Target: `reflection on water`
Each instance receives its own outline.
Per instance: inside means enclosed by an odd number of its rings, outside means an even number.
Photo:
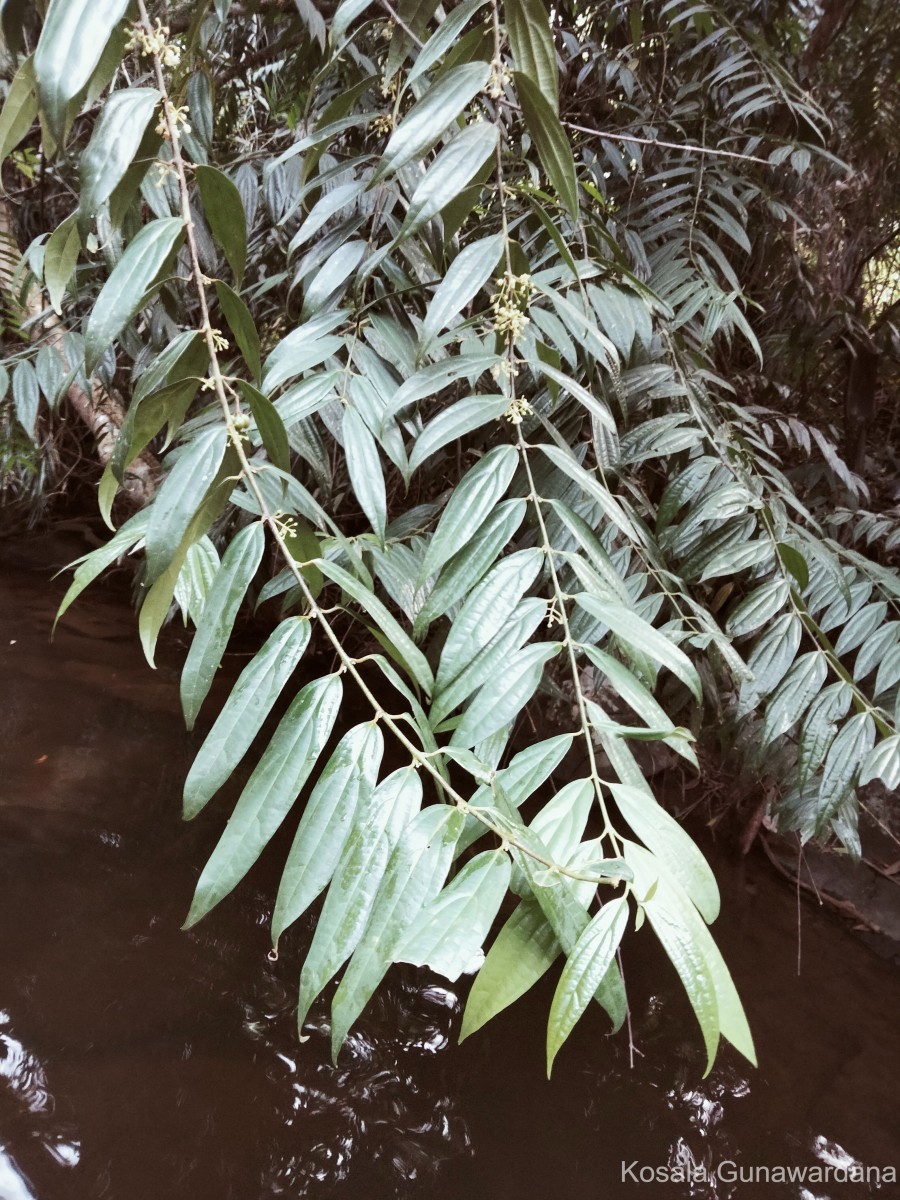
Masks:
[[[0,1200],[251,1200],[335,1196],[342,1200],[636,1200],[641,1196],[705,1200],[848,1200],[899,1195],[896,1186],[808,1181],[754,1185],[721,1176],[721,1164],[811,1167],[900,1166],[895,1079],[900,1068],[900,982],[897,972],[812,908],[804,916],[804,975],[797,981],[794,900],[763,864],[723,865],[724,904],[717,933],[750,1013],[763,1068],[756,1073],[727,1051],[706,1080],[700,1041],[674,975],[645,929],[632,938],[625,955],[635,1043],[634,1068],[626,1038],[608,1039],[600,1012],[577,1029],[559,1057],[551,1082],[544,1079],[544,1026],[554,979],[457,1048],[458,995],[423,971],[399,969],[367,1010],[334,1067],[329,1060],[328,994],[320,999],[298,1041],[294,1012],[300,957],[309,926],[286,938],[279,962],[268,962],[267,924],[279,847],[230,899],[188,934],[180,930],[198,872],[221,826],[225,804],[185,827],[177,816],[179,788],[193,749],[177,714],[177,639],[172,638],[155,675],[144,666],[127,605],[101,592],[74,612],[51,648],[47,637],[57,597],[38,575],[6,571],[0,578],[0,880]],[[668,1170],[669,1183],[636,1184],[622,1173],[630,1163]]]

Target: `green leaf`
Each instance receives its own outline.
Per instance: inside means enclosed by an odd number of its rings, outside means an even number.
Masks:
[[[383,603],[367,588],[339,565],[329,560],[319,559],[316,564],[323,574],[335,582],[373,618],[382,632],[395,649],[417,683],[426,694],[430,695],[434,682],[433,674],[426,658],[405,632]]]
[[[543,167],[551,184],[574,220],[578,220],[578,187],[574,160],[568,139],[556,113],[540,89],[539,84],[520,71],[515,71],[514,76],[515,86],[528,130],[533,140]]]
[[[436,337],[462,310],[478,293],[495,272],[503,251],[504,239],[502,234],[496,234],[470,243],[453,261],[436,290],[427,311],[420,335],[420,348],[428,347]]]
[[[420,51],[413,66],[406,77],[406,86],[408,87],[452,48],[461,31],[475,13],[485,4],[486,0],[466,0],[450,11]]]
[[[347,319],[347,311],[341,310],[321,314],[303,322],[276,345],[264,363],[262,390],[268,395],[289,379],[320,364],[345,345],[342,338],[325,336]]]
[[[761,698],[770,695],[781,681],[793,663],[802,638],[802,622],[794,613],[786,613],[775,619],[755,645],[746,664],[754,676],[741,687],[739,710],[743,713],[753,708]]]
[[[147,293],[156,281],[183,234],[183,221],[179,218],[163,218],[152,222],[141,229],[127,248],[100,292],[89,315],[85,332],[85,371],[91,374],[105,351],[145,302]],[[73,7],[82,8],[81,0],[77,0]]]
[[[434,804],[420,812],[404,830],[392,854],[363,936],[352,956],[334,997],[332,1008],[332,1055],[336,1058],[345,1037],[380,983],[392,961],[401,939],[421,910],[441,890],[452,860],[454,846],[462,828],[463,815],[457,808]]]
[[[571,953],[580,935],[590,919],[568,886],[546,886],[539,877],[547,872],[529,855],[516,850],[513,857],[521,870],[562,948],[567,954]],[[622,977],[616,963],[612,961],[594,996],[608,1014],[616,1032],[624,1023],[627,1013],[627,1005]],[[515,812],[502,786],[494,788],[500,809],[510,817],[515,817]],[[529,842],[539,852],[547,850],[537,835],[527,830]]]
[[[697,766],[696,755],[683,737],[674,733],[674,725],[664,710],[640,680],[625,666],[606,652],[591,645],[584,645],[584,652],[594,666],[603,673],[610,684],[621,697],[651,729],[673,730],[673,736],[664,736],[659,739],[694,765]]]
[[[111,34],[126,12],[128,0],[51,0],[34,57],[34,67],[41,106],[55,140],[60,144],[64,137],[68,104],[86,87],[105,49]]]
[[[861,787],[875,778],[881,779],[887,790],[894,791],[900,784],[900,734],[895,734],[881,740],[876,747],[868,753],[863,762],[858,782]]]
[[[435,452],[448,444],[501,417],[509,406],[509,398],[505,396],[475,395],[456,401],[428,423],[415,441],[409,460],[410,471],[414,471]]]
[[[518,461],[517,451],[511,445],[500,445],[491,450],[472,468],[467,472],[456,486],[445,508],[428,548],[420,574],[421,582],[437,571],[470,540],[505,494],[513,477]]]
[[[698,703],[702,703],[702,685],[696,669],[683,651],[658,630],[636,614],[611,601],[602,601],[587,593],[581,592],[574,597],[579,606],[611,629],[618,639],[640,653],[645,654],[669,670],[687,687]]]
[[[495,561],[521,524],[526,512],[526,502],[521,499],[510,499],[499,504],[457,554],[451,557],[416,618],[414,629],[417,636],[434,620],[443,614],[471,590]]]
[[[288,253],[292,255],[309,241],[335,215],[356,202],[358,198],[366,189],[367,179],[356,179],[346,183],[340,184],[323,193],[311,209],[289,244]]]
[[[545,100],[554,113],[558,113],[558,75],[556,53],[547,10],[543,0],[506,0],[503,9],[511,48],[517,70],[537,84]]]
[[[495,780],[502,788],[509,805],[517,809],[552,775],[572,746],[573,734],[562,734],[535,743],[516,754],[506,768],[497,773]],[[485,832],[485,826],[474,817],[469,817],[459,840],[458,852],[462,853]],[[493,791],[487,784],[478,789],[470,803],[476,807],[493,807]]]
[[[712,1066],[721,1034],[755,1066],[756,1062],[754,1046],[744,1012],[728,970],[706,926],[682,889],[653,855],[636,844],[625,841],[624,857],[634,872],[634,894],[682,981],[701,1028],[707,1051],[707,1075]]]
[[[9,86],[0,116],[0,165],[28,133],[37,115],[38,105],[35,84],[33,61],[30,56],[22,64],[16,72]]]
[[[81,247],[81,241],[76,222],[76,214],[72,214],[59,225],[48,240],[44,257],[44,280],[51,306],[59,316],[62,312],[61,304],[67,286],[74,272]]]
[[[146,538],[147,574],[152,583],[169,564],[189,524],[217,474],[223,461],[227,444],[227,434],[224,427],[218,426],[203,432],[183,450],[154,498]]]
[[[392,773],[374,789],[366,818],[356,821],[334,874],[301,972],[297,1024],[301,1028],[312,1003],[353,952],[366,927],[387,866],[388,859],[402,832],[421,808],[422,790],[420,776],[413,767],[403,767]]]
[[[764,747],[783,734],[802,718],[811,701],[821,689],[827,677],[828,669],[824,654],[817,650],[806,653],[798,658],[768,704],[760,737],[760,745]]]
[[[156,88],[137,88],[129,87],[113,92],[105,102],[80,161],[81,192],[79,202],[79,211],[85,219],[93,218],[119,185],[137,154],[147,127],[162,96]]]
[[[382,545],[384,544],[387,515],[387,499],[383,472],[375,439],[359,412],[353,406],[345,405],[343,412],[342,433],[348,473],[353,490],[360,505]]]
[[[543,563],[542,550],[532,548],[519,551],[500,560],[472,590],[453,622],[444,645],[435,682],[435,696],[445,690],[504,626],[524,594],[534,583]]]
[[[632,541],[637,544],[642,544],[644,540],[639,533],[632,519],[628,516],[619,500],[592,474],[581,466],[568,451],[564,451],[559,446],[541,444],[538,448],[555,466],[586,492],[588,496],[599,504],[606,516]]]
[[[804,786],[819,769],[836,734],[838,721],[844,717],[849,709],[853,696],[853,691],[850,685],[841,680],[824,688],[813,700],[806,715],[799,739],[797,771],[800,785]]]
[[[520,604],[507,622],[447,687],[439,692],[429,712],[429,722],[435,730],[449,714],[466,700],[474,691],[505,670],[512,655],[529,639],[546,616],[547,603],[544,599],[533,598]]]
[[[254,864],[281,824],[312,772],[329,738],[340,707],[343,686],[338,675],[328,675],[312,681],[301,690],[280,723],[242,793],[225,830],[200,876],[185,927],[193,926],[236,886]],[[302,826],[316,801],[315,791],[300,822]],[[335,825],[340,823],[340,798],[334,804]]]
[[[479,954],[507,891],[511,867],[509,856],[505,851],[498,849],[481,853],[471,860],[439,895],[423,908],[394,951],[394,961],[429,967],[454,983]]]
[[[777,550],[781,561],[797,582],[801,591],[805,591],[809,583],[809,568],[802,554],[795,547],[780,541],[777,545]]]
[[[239,532],[229,546],[207,596],[203,612],[182,671],[180,693],[187,729],[192,730],[201,706],[208,693],[231,634],[239,607],[261,561],[265,543],[264,528],[260,522],[255,522]]]
[[[292,616],[277,626],[263,646],[244,668],[191,767],[184,787],[184,815],[187,820],[194,817],[229,778],[248,750],[305,650],[310,638],[309,619]]]
[[[233,447],[229,446],[218,472],[197,510],[191,518],[169,564],[148,590],[140,608],[138,625],[142,648],[150,666],[155,668],[154,655],[159,632],[169,613],[180,574],[190,548],[207,533],[212,523],[225,507],[232,492],[234,476],[238,468],[237,456]]]
[[[694,842],[680,824],[661,806],[647,789],[609,782],[607,786],[611,792],[622,815],[633,831],[679,883],[707,923],[712,923],[719,914],[720,898],[716,879],[706,860]]]
[[[537,900],[529,895],[519,904],[498,934],[473,982],[465,1007],[459,1039],[463,1041],[526,992],[542,978],[561,952],[560,945]]]
[[[40,402],[39,386],[34,366],[28,359],[18,362],[12,376],[12,392],[16,418],[24,430],[34,439]]]
[[[246,264],[247,250],[247,223],[243,203],[237,187],[231,179],[215,167],[203,165],[195,167],[195,176],[198,186],[205,216],[214,237],[221,247],[234,276],[236,288],[240,289]]]
[[[210,590],[221,565],[219,554],[209,537],[203,536],[189,548],[175,587],[175,599],[181,610],[185,626],[190,618],[195,628],[199,626]]]
[[[556,1055],[589,1004],[597,989],[613,962],[627,925],[629,913],[627,899],[619,898],[604,905],[581,934],[566,962],[552,1002],[548,1025],[547,1052],[547,1073],[549,1078]]]
[[[726,632],[733,637],[743,636],[756,631],[782,610],[789,594],[789,584],[784,579],[774,579],[763,584],[748,595],[731,613],[726,623]]]
[[[58,622],[84,589],[92,582],[109,566],[132,549],[144,536],[149,518],[149,510],[143,509],[130,518],[105,545],[76,560],[78,565],[71,583],[59,607],[54,622],[54,630]]]
[[[816,831],[819,836],[825,833],[841,802],[854,786],[862,764],[867,760],[875,739],[875,725],[871,714],[863,712],[849,718],[835,737],[825,757],[819,791]]]
[[[248,403],[255,422],[256,432],[264,447],[270,461],[276,468],[289,474],[291,467],[291,458],[290,445],[286,429],[279,413],[270,399],[247,381],[239,380],[237,386],[243,397]]]
[[[383,751],[383,739],[380,728],[371,721],[355,726],[343,736],[320,776],[304,809],[281,879],[272,922],[273,938],[277,943],[285,929],[300,917],[328,884],[337,868],[359,811],[368,812]]]
[[[239,295],[221,280],[216,280],[215,285],[216,294],[222,311],[254,380],[258,382],[261,376],[261,362],[260,337],[248,308]]]
[[[537,642],[511,655],[503,673],[491,679],[480,689],[462,717],[450,739],[450,746],[474,746],[518,716],[539,687],[547,662],[556,656],[563,647],[561,642]]]
[[[440,153],[428,170],[413,194],[402,225],[397,237],[397,242],[410,236],[435,217],[463,191],[478,171],[495,151],[498,140],[498,127],[491,122],[483,121],[468,126],[455,136]]]
[[[490,75],[490,64],[482,62],[473,62],[456,67],[445,74],[428,89],[423,99],[414,105],[391,135],[372,180],[373,185],[412,160],[426,154],[484,87]]]

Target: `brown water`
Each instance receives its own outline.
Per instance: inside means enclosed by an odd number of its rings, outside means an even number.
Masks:
[[[397,972],[354,1033],[336,1069],[328,1061],[324,1007],[310,1042],[297,1044],[292,1010],[303,928],[276,964],[267,961],[267,921],[279,847],[237,893],[195,931],[180,932],[194,882],[228,809],[221,806],[187,827],[179,819],[180,785],[194,745],[181,726],[177,701],[178,636],[170,637],[156,674],[144,666],[126,597],[98,589],[74,610],[50,645],[49,628],[64,582],[13,564],[7,548],[0,595],[0,1200],[268,1200],[272,1197],[338,1197],[342,1200],[433,1197],[437,1200],[618,1200],[625,1197],[791,1197],[802,1200],[900,1196],[898,1185],[708,1182],[641,1184],[622,1178],[622,1164],[806,1166],[855,1162],[900,1171],[900,973],[827,915],[804,903],[802,927],[803,977],[797,978],[797,915],[794,897],[763,861],[717,859],[725,910],[716,928],[755,1032],[761,1067],[754,1073],[735,1055],[725,1054],[705,1081],[698,1038],[674,977],[646,930],[630,940],[625,959],[638,1053],[632,1070],[625,1038],[608,1039],[600,1010],[575,1031],[548,1083],[543,1076],[543,1024],[553,986],[542,987],[460,1048],[454,1043],[461,1007],[455,990],[422,972]]]

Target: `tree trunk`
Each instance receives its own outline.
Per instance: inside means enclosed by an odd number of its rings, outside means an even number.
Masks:
[[[27,276],[17,279],[22,257],[15,234],[13,217],[7,200],[0,197],[0,289],[6,309],[16,315],[31,342],[41,339],[56,350],[67,371],[71,368],[65,355],[64,329],[57,315],[45,306],[43,293],[33,282],[22,291],[22,282]],[[104,468],[111,458],[125,415],[121,401],[107,392],[97,380],[93,377],[90,392],[85,391],[76,380],[71,383],[66,394],[70,405],[95,438],[97,458]],[[125,491],[135,507],[143,507],[154,496],[160,467],[154,456],[145,451],[129,465],[124,482]]]

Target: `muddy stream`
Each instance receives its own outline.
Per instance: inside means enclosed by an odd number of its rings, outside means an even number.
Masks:
[[[126,593],[99,588],[73,609],[50,645],[49,630],[65,580],[52,580],[40,547],[29,556],[0,549],[0,1200],[268,1200],[275,1197],[337,1197],[341,1200],[617,1200],[628,1197],[900,1198],[900,1184],[817,1181],[813,1167],[900,1168],[900,969],[813,902],[802,899],[802,975],[798,978],[797,899],[761,855],[740,863],[708,846],[721,881],[724,912],[714,928],[747,1009],[761,1061],[757,1072],[727,1051],[704,1081],[700,1039],[675,977],[646,929],[627,942],[625,962],[638,1053],[631,1068],[626,1037],[610,1038],[600,1009],[582,1022],[558,1059],[551,1083],[544,1078],[544,1022],[553,990],[551,979],[461,1047],[456,1042],[463,990],[425,972],[397,970],[355,1030],[336,1068],[329,1063],[325,1005],[314,1008],[310,1041],[298,1044],[293,1014],[299,958],[310,927],[297,929],[277,964],[267,961],[269,912],[282,846],[276,845],[236,894],[189,934],[180,931],[197,875],[225,820],[232,794],[188,826],[179,819],[180,787],[198,741],[183,732],[176,685],[184,638],[169,637],[156,673],[144,665]],[[809,1174],[790,1183],[740,1181],[740,1166],[795,1167]],[[693,1168],[693,1182],[639,1183],[641,1166]]]

